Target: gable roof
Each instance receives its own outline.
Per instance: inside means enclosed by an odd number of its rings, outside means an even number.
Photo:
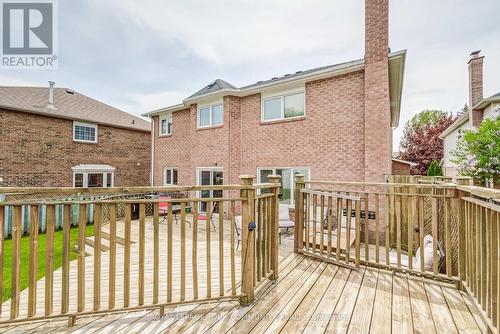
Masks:
[[[441,139],[443,139],[455,130],[465,123],[469,121],[469,112],[464,113],[461,117],[459,117],[447,128],[438,136]]]
[[[236,87],[229,83],[221,79],[216,79],[215,81],[209,84],[197,92],[187,98],[191,98],[208,94],[219,91],[225,89],[236,89]]]
[[[100,124],[139,131],[150,132],[150,123],[143,119],[74,91],[67,88],[54,88],[54,102],[52,108],[47,108],[49,87],[44,87],[0,86],[0,108],[43,115],[53,117]]]
[[[192,104],[200,101],[205,98],[218,97],[226,95],[243,96],[261,92],[269,88],[277,87],[284,87],[291,85],[303,84],[308,81],[317,80],[360,70],[364,69],[364,59],[357,60],[319,67],[284,75],[279,77],[273,77],[272,79],[259,81],[255,83],[238,88],[223,80],[218,79],[203,88],[182,101],[182,103],[157,109],[143,114],[143,116],[151,116],[160,114],[166,112],[172,112],[186,109]],[[406,50],[394,52],[388,54],[389,66],[389,84],[391,120],[391,126],[396,127],[399,123],[399,119],[404,72],[404,68],[406,57]]]
[[[492,103],[499,102],[500,102],[500,92],[497,93],[486,98],[477,103],[473,108],[474,109],[483,109],[485,108]]]

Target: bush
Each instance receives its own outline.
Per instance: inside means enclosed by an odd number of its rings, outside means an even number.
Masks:
[[[432,160],[427,171],[427,176],[443,176],[443,172],[442,168],[436,160]]]

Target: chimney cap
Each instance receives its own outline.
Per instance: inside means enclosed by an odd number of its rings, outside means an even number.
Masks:
[[[50,80],[48,82],[50,86],[54,86],[55,84],[55,82]]]
[[[478,57],[481,51],[482,50],[477,50],[475,51],[474,51],[469,55],[473,57]]]

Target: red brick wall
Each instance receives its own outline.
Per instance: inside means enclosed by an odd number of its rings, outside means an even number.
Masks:
[[[472,107],[483,99],[483,66],[484,56],[477,55],[472,57],[469,61],[468,65],[469,75],[469,96],[470,112],[469,116],[473,126],[478,127],[482,121],[483,117],[483,110],[472,109]]]
[[[72,187],[73,177],[71,167],[81,164],[107,164],[116,168],[115,177],[115,186],[145,186],[149,184],[151,147],[150,134],[146,132],[133,131],[101,125],[98,126],[98,144],[79,143],[73,142],[73,122],[69,120],[0,109],[0,137],[1,143],[0,166],[0,176],[3,180],[2,186],[17,186]]]
[[[392,175],[411,175],[411,169],[410,165],[403,163],[395,161],[392,161]]]

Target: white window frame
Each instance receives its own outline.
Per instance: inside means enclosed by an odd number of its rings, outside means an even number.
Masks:
[[[206,128],[222,126],[224,123],[224,105],[223,101],[215,103],[202,105],[201,105],[197,107],[197,128]],[[213,107],[217,107],[215,106],[221,106],[222,108],[222,123],[218,124],[213,124]],[[200,110],[205,108],[209,108],[209,125],[201,125],[200,122]]]
[[[271,122],[280,120],[284,120],[302,118],[306,116],[306,100],[305,89],[299,89],[301,90],[296,90],[284,92],[280,92],[279,94],[275,94],[264,96],[262,96],[261,101],[261,122],[265,123],[266,122]],[[296,95],[299,94],[303,94],[304,97],[303,102],[304,113],[302,115],[290,117],[285,118],[285,97],[290,96]],[[280,98],[281,109],[281,113],[279,118],[265,119],[264,114],[264,105],[266,101],[276,99]]]
[[[277,169],[287,169],[291,170],[292,177],[295,170],[307,170],[308,172],[308,179],[305,180],[311,180],[311,168],[309,167],[303,167],[300,166],[296,167],[257,167],[257,183],[260,183],[260,174],[261,170],[272,170],[274,175],[275,174]],[[295,180],[293,176],[291,179],[290,189],[291,189],[290,201],[290,205],[294,205],[295,201],[295,190],[294,186]],[[256,193],[260,194],[260,188]]]
[[[74,142],[91,143],[97,143],[98,139],[98,124],[80,122],[74,121],[73,124],[73,140]],[[95,141],[76,139],[75,136],[76,132],[75,131],[77,125],[80,126],[82,126],[92,128],[95,130]]]
[[[72,167],[73,175],[73,189],[76,185],[76,174],[83,174],[83,188],[88,188],[88,174],[103,174],[103,188],[107,188],[107,173],[112,174],[111,183],[111,187],[114,187],[115,172],[115,168],[110,166],[104,165],[101,167],[98,165],[93,165],[92,167],[88,168],[84,166],[78,166]]]
[[[169,114],[165,114],[159,117],[159,136],[168,136],[172,135],[173,129],[173,117],[172,113],[167,113]],[[166,120],[168,122],[168,121],[169,118],[172,125],[169,133],[168,128],[168,123],[167,124],[167,132],[163,134],[162,121]]]
[[[223,173],[223,177],[225,177],[224,175],[225,173],[223,167],[197,167],[195,168],[196,172],[196,184],[197,186],[201,186],[201,179],[200,177],[201,171],[206,171],[217,172],[221,172]],[[197,191],[195,195],[199,198],[201,198],[201,191]],[[210,190],[210,197],[213,197],[213,190]],[[199,202],[199,209],[201,213],[201,202]]]
[[[174,170],[177,171],[177,180],[178,182],[179,172],[177,167],[164,167],[163,172],[163,182],[164,186],[168,186],[177,185],[173,183],[173,172]],[[171,174],[171,183],[167,183],[167,178],[166,176],[167,170],[170,170]]]

